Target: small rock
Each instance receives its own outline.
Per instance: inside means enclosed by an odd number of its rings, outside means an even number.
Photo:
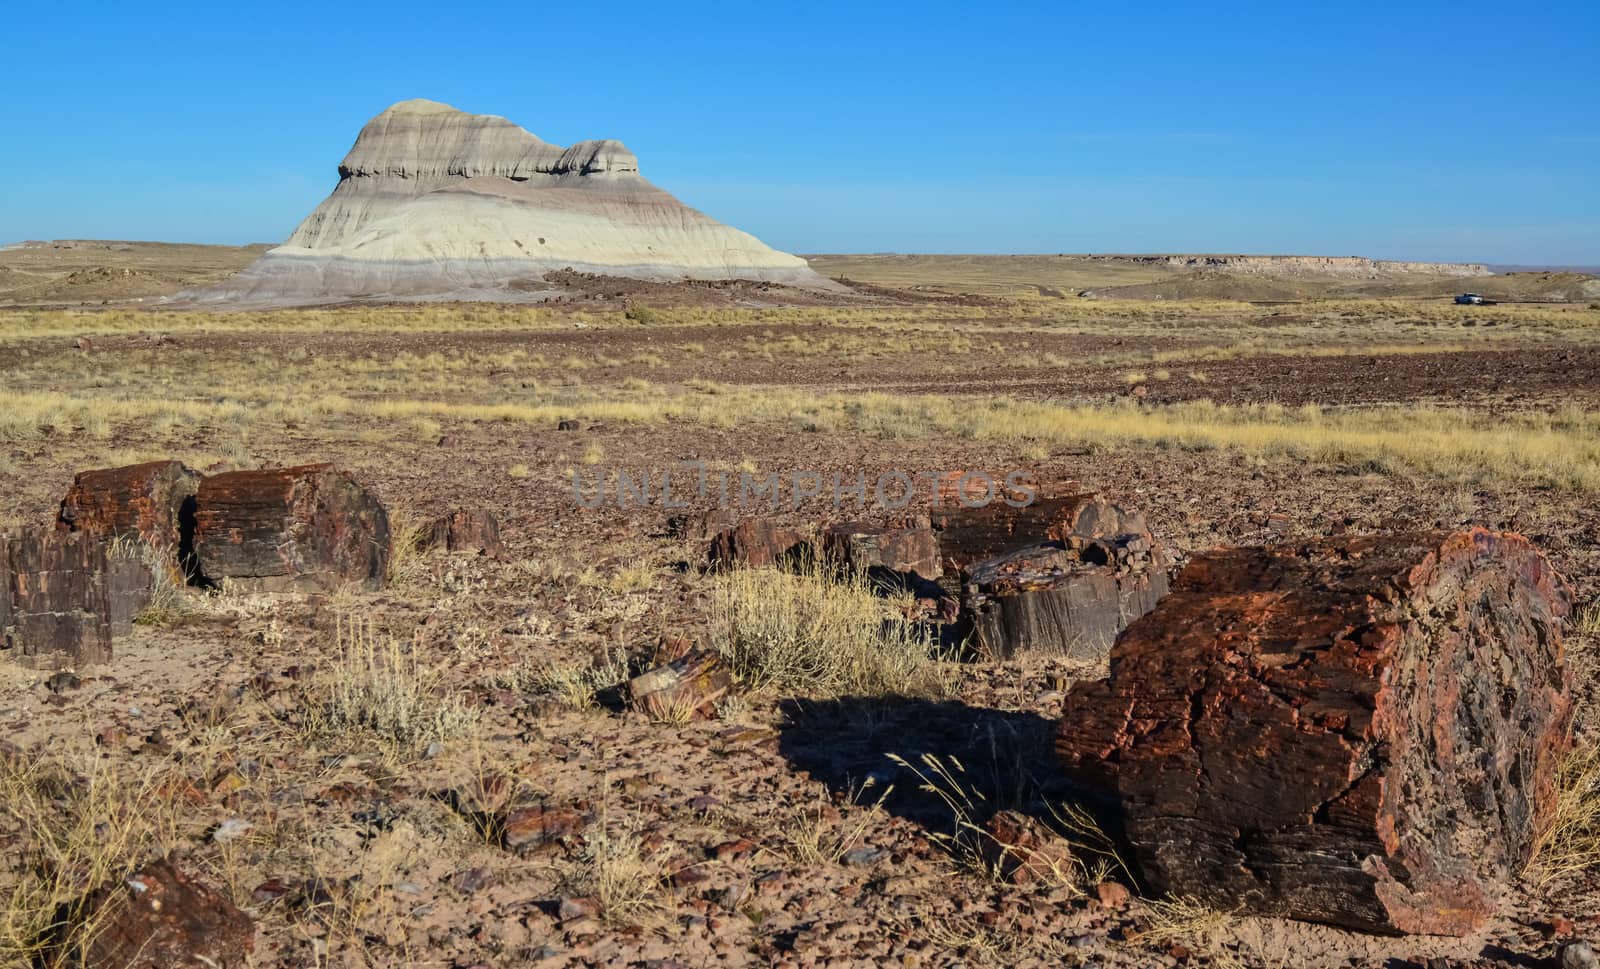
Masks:
[[[599,902],[594,898],[585,896],[583,897],[563,897],[559,903],[558,914],[562,920],[567,920],[596,917],[600,910]]]
[[[1129,902],[1131,894],[1127,887],[1117,882],[1109,881],[1103,881],[1096,886],[1096,895],[1101,906],[1108,909],[1120,909]]]
[[[252,829],[253,825],[239,818],[230,818],[223,821],[212,833],[211,840],[216,843],[223,844],[236,840],[246,834]]]
[[[1595,969],[1600,965],[1600,961],[1589,941],[1579,940],[1563,944],[1559,951],[1559,962],[1561,969]]]
[[[66,670],[62,670],[51,675],[46,682],[46,687],[53,693],[58,695],[68,691],[78,689],[81,685],[81,679],[73,672]]]

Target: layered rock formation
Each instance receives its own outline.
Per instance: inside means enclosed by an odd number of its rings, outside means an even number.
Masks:
[[[837,286],[811,270],[802,259],[769,248],[754,237],[704,216],[642,178],[634,154],[616,140],[585,141],[567,148],[549,144],[501,117],[468,114],[439,103],[420,99],[395,104],[368,123],[339,167],[340,181],[332,194],[303,221],[286,243],[222,285],[178,297],[197,302],[304,304],[364,299],[520,299],[539,293],[544,272],[565,269],[654,280],[747,279],[826,288]]]

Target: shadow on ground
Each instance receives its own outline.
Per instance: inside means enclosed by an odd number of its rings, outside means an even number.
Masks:
[[[778,747],[791,766],[826,784],[832,793],[871,804],[892,786],[883,809],[935,832],[950,832],[957,815],[944,795],[922,789],[925,782],[913,767],[963,804],[971,822],[981,824],[1000,809],[1014,809],[1043,818],[1050,804],[1084,800],[1084,794],[1060,776],[1053,762],[1051,742],[1055,722],[1033,713],[974,707],[958,701],[889,697],[845,697],[830,699],[789,699],[780,704],[786,720]]]

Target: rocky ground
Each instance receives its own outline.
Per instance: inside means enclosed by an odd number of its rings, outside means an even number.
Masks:
[[[75,899],[113,869],[162,855],[255,923],[255,966],[790,965],[1551,965],[1559,945],[1600,934],[1597,872],[1530,872],[1490,925],[1464,938],[1375,936],[1141,894],[1138,874],[1120,867],[1114,818],[1095,819],[1110,840],[1081,834],[1071,864],[1016,885],[970,852],[965,832],[1006,810],[1046,821],[1075,802],[1050,753],[1067,687],[1105,668],[1046,657],[942,664],[910,694],[742,683],[706,719],[654,718],[626,705],[616,687],[674,641],[709,644],[728,631],[727,580],[703,573],[704,545],[674,535],[668,519],[690,509],[582,507],[570,478],[702,461],[720,471],[1028,470],[1045,482],[1075,481],[1139,511],[1179,558],[1212,546],[1477,523],[1527,534],[1568,578],[1583,617],[1600,592],[1600,514],[1589,491],[1516,475],[1263,451],[935,434],[861,414],[837,422],[769,413],[752,402],[764,394],[937,394],[976,410],[1004,397],[1150,414],[1187,399],[1343,409],[1460,406],[1491,419],[1567,413],[1575,435],[1593,434],[1573,413],[1595,398],[1594,312],[1379,309],[1342,314],[1322,305],[1056,317],[1037,302],[915,303],[884,294],[880,308],[747,310],[659,292],[642,296],[595,287],[570,307],[533,311],[402,309],[342,317],[12,314],[0,320],[0,364],[13,418],[0,426],[0,481],[10,525],[51,520],[76,471],[171,455],[205,471],[335,460],[387,504],[398,531],[460,506],[498,517],[505,554],[397,554],[383,591],[288,595],[179,591],[116,643],[113,662],[64,674],[0,665],[0,721],[6,725],[6,957],[22,965],[44,904]],[[1595,736],[1595,631],[1576,622],[1568,635],[1581,737]],[[702,395],[710,408],[650,416],[677,392]],[[816,500],[788,514],[798,522],[831,516]]]

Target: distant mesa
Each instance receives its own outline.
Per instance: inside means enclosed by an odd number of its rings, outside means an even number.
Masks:
[[[823,289],[839,289],[798,257],[772,249],[754,237],[691,209],[640,176],[638,158],[617,140],[584,141],[567,148],[549,144],[502,117],[469,114],[437,102],[421,99],[398,102],[367,123],[339,167],[340,183],[283,244],[219,286],[178,295],[179,302],[286,305],[366,300],[539,299],[544,273],[564,269],[658,281],[744,279]]]

